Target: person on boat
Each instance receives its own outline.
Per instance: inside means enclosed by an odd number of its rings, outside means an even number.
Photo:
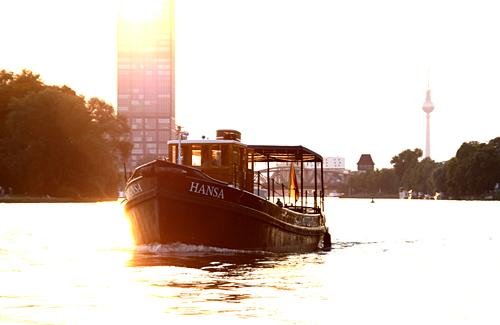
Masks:
[[[283,205],[279,198],[278,198],[276,203],[279,207],[283,207]]]

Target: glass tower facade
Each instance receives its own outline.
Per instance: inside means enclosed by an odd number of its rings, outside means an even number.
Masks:
[[[118,35],[117,104],[118,114],[126,117],[131,128],[131,139],[133,147],[127,166],[128,171],[143,163],[159,157],[167,155],[167,141],[176,138],[175,113],[175,73],[174,0],[159,0],[159,6],[151,17],[136,20],[124,17],[121,13],[118,18]]]

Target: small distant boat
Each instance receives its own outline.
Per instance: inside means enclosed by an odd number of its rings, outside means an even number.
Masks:
[[[325,221],[324,208],[323,161],[320,155],[302,146],[246,145],[240,142],[241,134],[234,130],[218,130],[216,140],[177,140],[168,142],[169,159],[152,161],[136,168],[125,187],[125,208],[130,219],[136,244],[158,243],[162,244],[181,243],[244,250],[280,252],[306,252],[330,248],[331,240]],[[284,189],[281,198],[275,196],[274,184],[270,178],[269,164],[275,162],[290,162],[290,180],[287,186],[290,204],[285,204]],[[304,204],[303,187],[299,188],[293,164],[299,164],[302,176],[304,162],[315,162],[315,188],[311,205]],[[253,193],[255,188],[260,188],[260,181],[254,177],[255,166],[259,163],[267,164],[267,182],[265,190],[258,195]]]

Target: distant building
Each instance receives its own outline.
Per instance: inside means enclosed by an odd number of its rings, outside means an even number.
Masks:
[[[358,171],[373,171],[374,169],[374,165],[375,165],[370,154],[362,154],[357,164],[358,168]]]
[[[345,169],[345,158],[343,157],[326,157],[324,160],[324,166],[325,168],[342,169],[342,170]]]
[[[161,6],[152,19],[141,21],[131,21],[121,15],[118,20],[117,75],[117,103],[118,114],[126,117],[132,130],[131,137],[133,148],[127,166],[129,172],[139,164],[154,158],[167,155],[167,141],[177,138],[175,119],[175,94],[174,47],[175,43],[174,26],[173,0],[161,0]]]
[[[345,169],[345,158],[343,157],[325,157],[323,160],[323,168],[326,169]],[[306,168],[314,168],[314,163],[308,162],[304,164],[305,169]],[[318,167],[319,169],[319,164]]]

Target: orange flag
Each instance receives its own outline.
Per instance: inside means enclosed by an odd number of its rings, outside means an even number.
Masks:
[[[295,203],[299,198],[299,193],[297,177],[295,172],[294,163],[292,162],[290,166],[289,185],[289,195],[290,201],[293,196]]]

